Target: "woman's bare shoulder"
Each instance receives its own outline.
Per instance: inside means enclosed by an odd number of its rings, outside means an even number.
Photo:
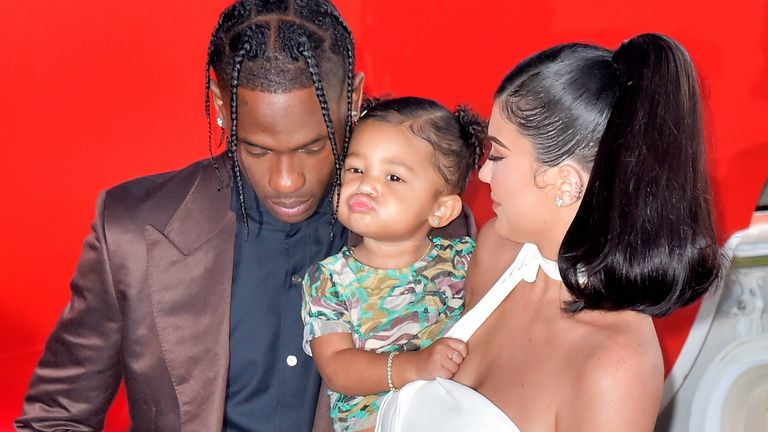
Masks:
[[[476,247],[470,262],[465,283],[465,305],[468,310],[483,296],[493,284],[504,272],[514,260],[519,252],[522,244],[501,237],[494,228],[495,218],[484,224],[477,234]]]
[[[579,397],[566,404],[558,413],[558,432],[588,430],[596,432],[621,430],[649,432],[653,430],[662,392],[664,373],[662,356],[656,335],[649,317],[633,312],[599,312],[590,311],[582,313],[590,316],[583,321],[591,327],[578,356],[574,356],[577,361],[574,385]]]

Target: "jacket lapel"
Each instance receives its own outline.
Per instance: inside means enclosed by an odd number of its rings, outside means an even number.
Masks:
[[[235,218],[230,209],[231,193],[227,183],[219,191],[220,181],[214,170],[205,164],[185,200],[165,227],[145,226],[145,239],[147,250],[147,270],[153,313],[163,352],[178,398],[182,430],[220,430],[222,426],[229,354],[229,322],[235,224]],[[227,166],[219,161],[225,171]]]

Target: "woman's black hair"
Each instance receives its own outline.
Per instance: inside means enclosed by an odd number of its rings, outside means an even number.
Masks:
[[[427,142],[433,148],[435,156],[433,162],[436,169],[452,193],[459,194],[463,193],[473,171],[478,168],[482,156],[486,127],[486,123],[466,106],[459,106],[453,113],[436,101],[417,97],[401,97],[392,99],[366,99],[363,104],[360,122],[379,121],[394,126],[407,125],[408,130],[415,136]]]
[[[248,221],[245,208],[240,166],[237,154],[237,92],[240,87],[272,93],[286,93],[297,89],[314,88],[328,133],[335,162],[335,173],[332,186],[334,190],[340,186],[343,161],[349,144],[352,122],[354,59],[354,42],[349,28],[333,5],[328,0],[239,0],[222,12],[210,40],[206,65],[205,96],[205,111],[208,121],[209,152],[217,172],[218,167],[213,159],[210,100],[211,68],[215,73],[219,84],[230,83],[221,89],[230,93],[230,115],[231,127],[227,136],[227,153],[232,161],[233,176],[245,227],[248,232]],[[329,90],[338,90],[341,84],[346,84],[347,110],[343,142],[340,150],[337,145],[334,125],[331,118],[327,94]],[[338,206],[338,199],[333,206],[331,225],[335,223]]]
[[[569,160],[579,164],[591,174],[580,206],[561,244],[558,260],[563,280],[572,297],[564,309],[573,314],[583,310],[633,310],[656,317],[665,315],[694,301],[717,283],[722,271],[722,257],[716,239],[713,221],[710,189],[704,163],[704,150],[698,85],[695,70],[685,49],[670,37],[656,34],[642,34],[626,41],[614,52],[590,45],[572,44],[557,46],[528,58],[506,76],[496,93],[504,117],[529,139],[542,167],[553,167]]]

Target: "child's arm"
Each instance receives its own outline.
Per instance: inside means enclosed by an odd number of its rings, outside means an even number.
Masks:
[[[370,395],[389,390],[387,379],[387,358],[389,353],[375,353],[355,348],[350,333],[331,333],[313,339],[310,343],[312,353],[319,370],[326,384],[331,390],[348,395]],[[467,354],[466,344],[458,339],[442,338],[423,350],[403,352],[394,357],[392,365],[392,377],[393,385],[399,388],[412,381],[420,379],[432,379],[439,377],[450,379],[458,370],[459,366]]]

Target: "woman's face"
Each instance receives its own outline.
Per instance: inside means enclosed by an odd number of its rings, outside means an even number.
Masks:
[[[547,175],[550,170],[541,167],[536,161],[532,145],[529,140],[520,133],[517,127],[504,119],[501,106],[496,101],[490,118],[488,136],[492,146],[488,159],[482,167],[479,174],[480,180],[490,185],[493,211],[498,215],[495,227],[500,236],[518,242],[536,242],[547,237],[547,230],[552,230],[552,219],[556,197],[555,183],[547,181]]]

